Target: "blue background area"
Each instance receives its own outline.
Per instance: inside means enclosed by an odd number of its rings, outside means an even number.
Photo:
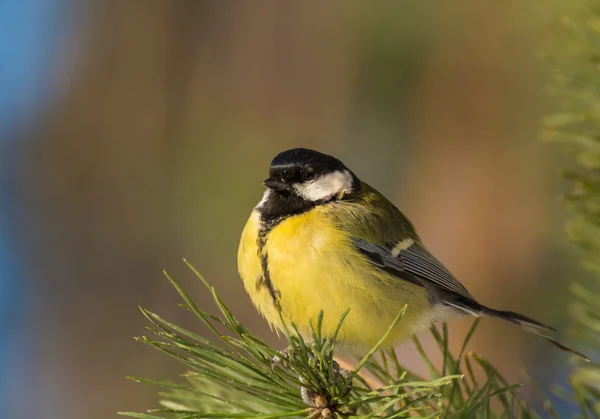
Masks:
[[[60,7],[64,2],[57,0],[0,0],[0,7],[0,306],[0,386],[0,417],[7,419],[16,417],[15,408],[20,402],[18,389],[23,384],[20,380],[32,347],[26,343],[25,319],[33,294],[24,275],[25,258],[19,251],[19,245],[22,241],[21,235],[27,227],[21,196],[16,179],[19,149],[26,141],[36,113],[40,111],[49,98],[44,81],[50,75],[55,63],[51,61],[56,51],[58,33],[61,27]]]

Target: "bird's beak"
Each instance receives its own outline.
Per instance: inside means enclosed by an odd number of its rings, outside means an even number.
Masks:
[[[283,192],[288,190],[288,185],[271,177],[270,177],[263,182],[266,187],[273,190],[277,192]]]

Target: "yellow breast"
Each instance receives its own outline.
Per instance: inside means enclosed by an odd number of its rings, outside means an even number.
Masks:
[[[333,224],[326,207],[317,207],[311,211],[287,218],[267,234],[263,251],[267,253],[269,275],[276,293],[284,319],[288,323],[294,322],[303,335],[310,336],[310,321],[315,325],[320,311],[324,310],[323,333],[326,337],[333,334],[344,311],[351,309],[338,336],[340,341],[355,345],[372,345],[380,339],[403,306],[408,303],[407,313],[395,331],[391,342],[401,340],[429,325],[430,306],[426,292],[423,288],[397,278],[374,266],[353,247],[350,237]],[[259,214],[254,210],[243,232],[238,253],[239,271],[247,291],[255,305],[272,326],[279,327],[279,317],[273,299],[264,282],[257,240],[261,224]]]

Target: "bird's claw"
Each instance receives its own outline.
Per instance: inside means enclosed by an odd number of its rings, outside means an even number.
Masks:
[[[284,367],[286,362],[288,358],[288,349],[287,349],[280,351],[279,355],[274,356],[271,360],[271,370],[275,369],[278,365],[283,364]]]

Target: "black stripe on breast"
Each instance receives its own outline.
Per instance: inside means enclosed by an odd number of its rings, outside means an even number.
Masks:
[[[276,218],[272,218],[268,220],[261,220],[261,225],[258,234],[257,242],[258,248],[258,253],[261,261],[262,277],[257,283],[257,289],[259,289],[263,286],[266,286],[275,306],[278,307],[281,294],[279,290],[276,290],[271,279],[270,275],[268,259],[268,253],[265,248],[268,234],[280,223],[287,217],[278,217]]]

